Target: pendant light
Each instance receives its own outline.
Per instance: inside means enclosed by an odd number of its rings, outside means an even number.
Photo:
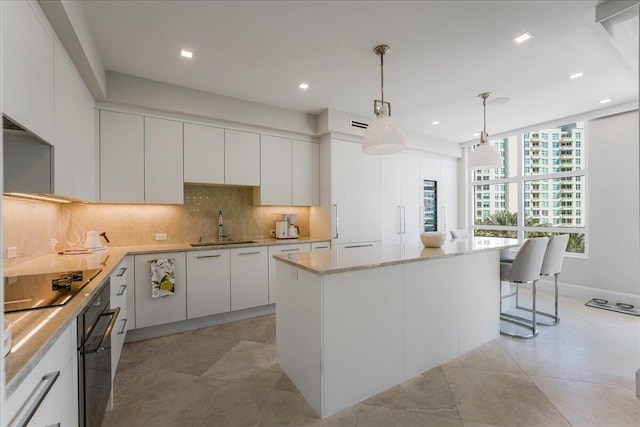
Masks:
[[[488,135],[486,131],[486,99],[490,96],[491,92],[484,92],[477,96],[483,99],[484,117],[484,128],[480,137],[480,144],[472,151],[469,154],[467,166],[470,169],[492,169],[502,167],[502,159],[497,148],[488,143],[487,139]]]
[[[403,133],[397,124],[391,118],[391,104],[384,101],[384,81],[383,76],[384,56],[391,48],[386,45],[379,45],[374,48],[374,53],[380,56],[381,84],[381,99],[374,101],[374,113],[376,117],[373,122],[369,125],[363,136],[362,152],[366,154],[391,154],[402,150],[406,147]]]

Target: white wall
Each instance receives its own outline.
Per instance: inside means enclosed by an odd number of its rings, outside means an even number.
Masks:
[[[589,121],[586,129],[588,161],[588,214],[588,259],[566,258],[560,278],[560,282],[595,288],[609,292],[617,292],[634,295],[640,297],[640,226],[639,149],[638,110]]]
[[[274,129],[306,135],[316,135],[316,116],[309,114],[243,100],[156,81],[114,72],[107,71],[107,102],[127,106],[188,115],[260,127],[264,129]]]

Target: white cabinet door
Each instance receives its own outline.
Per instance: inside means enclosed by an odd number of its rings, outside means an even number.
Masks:
[[[231,308],[230,300],[231,296],[230,283],[230,270],[229,249],[217,250],[193,251],[187,253],[187,318],[189,319],[221,313],[229,312]]]
[[[265,305],[269,303],[268,289],[268,278],[269,276],[267,255],[268,251],[268,247],[250,247],[242,248],[230,249],[231,283],[231,310],[236,310]]]
[[[183,168],[183,122],[146,117],[144,121],[145,125],[144,145],[145,203],[169,203],[180,204],[184,203],[183,189],[184,185]]]
[[[261,205],[277,205],[281,206],[292,205],[292,171],[291,140],[284,138],[265,135],[261,135],[260,138],[260,167],[261,172],[260,181],[260,187],[254,191],[254,204]]]
[[[52,388],[48,392],[46,397],[33,417],[28,424],[30,426],[68,426],[73,427],[78,425],[78,401],[71,396],[77,393],[77,381],[75,381],[74,371],[78,370],[76,364],[69,361],[64,369],[62,370]]]
[[[72,66],[62,51],[56,47],[55,52],[55,125],[54,158],[54,190],[55,194],[91,201],[95,201],[95,181],[91,175],[94,170],[95,154],[94,113],[93,102],[85,92],[82,85],[76,77]]]
[[[145,180],[144,165],[144,117],[142,116],[102,110],[100,114],[100,187],[101,191],[100,200],[104,202],[127,203],[144,203]]]
[[[54,113],[54,43],[33,8],[38,7],[34,3],[23,1],[2,1],[2,13],[2,113],[49,143],[53,143],[55,136]]]
[[[184,123],[184,182],[193,183],[216,184],[224,184],[225,174],[225,167],[224,148],[225,142],[224,135],[225,129],[189,123]]]
[[[401,154],[402,162],[402,170],[400,171],[402,179],[402,219],[403,225],[402,244],[416,244],[420,243],[420,234],[422,227],[422,183],[420,177],[420,158],[413,155]]]
[[[276,302],[276,289],[275,262],[274,255],[307,252],[311,251],[311,243],[300,243],[296,244],[280,245],[268,246],[269,272],[269,283],[268,287],[269,289],[268,302],[271,304]]]
[[[319,197],[319,144],[315,143],[294,140],[292,143],[292,199],[291,204],[295,206],[316,206],[320,204]]]
[[[403,164],[402,154],[398,153],[386,156],[383,156],[381,162],[381,220],[382,244],[389,245],[400,244],[402,241],[402,235],[404,227],[403,216],[402,172]]]
[[[256,186],[260,186],[260,134],[241,131],[225,129],[225,184],[235,185]]]
[[[441,170],[441,176],[438,185],[438,204],[439,208],[438,217],[438,230],[453,230],[458,229],[458,165],[458,161],[440,160]]]
[[[331,187],[333,242],[340,244],[356,242],[377,241],[381,240],[381,225],[380,156],[365,155],[361,151],[361,144],[333,139],[331,144]]]
[[[184,252],[173,252],[142,255],[135,255],[135,300],[136,328],[140,328],[179,321],[186,319],[186,261]],[[151,261],[157,259],[166,259],[172,257],[175,261],[175,291],[173,295],[156,298],[152,298],[151,269]]]

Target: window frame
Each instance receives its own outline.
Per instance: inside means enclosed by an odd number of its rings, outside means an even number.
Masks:
[[[466,171],[465,184],[468,190],[466,199],[465,216],[468,227],[472,230],[484,230],[515,231],[519,244],[524,241],[527,232],[572,233],[584,233],[584,253],[566,252],[566,256],[586,260],[589,256],[589,216],[588,201],[589,187],[588,150],[581,144],[576,144],[582,151],[583,163],[586,167],[569,171],[553,172],[542,174],[533,174],[525,175],[526,168],[524,158],[525,152],[531,148],[524,143],[524,135],[528,132],[530,140],[532,135],[538,131],[521,132],[516,135],[516,176],[494,179],[484,176],[482,180],[474,181],[474,171],[466,168],[468,156],[471,150],[471,144],[463,148],[463,158]],[[583,223],[581,227],[564,227],[560,226],[552,227],[553,223],[549,223],[549,226],[525,226],[525,182],[549,180],[566,177],[584,176],[581,188],[581,209],[584,213]],[[518,226],[499,226],[479,225],[475,224],[475,208],[473,204],[474,194],[477,185],[493,185],[502,184],[506,185],[516,183],[517,192]],[[588,130],[589,122],[584,120],[584,130],[581,134],[581,141],[588,145]],[[512,136],[501,136],[493,140],[514,137]],[[533,209],[530,205],[529,210]],[[575,120],[579,122],[583,120]]]

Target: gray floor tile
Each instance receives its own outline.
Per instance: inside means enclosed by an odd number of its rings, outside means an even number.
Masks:
[[[463,420],[459,419],[435,415],[428,413],[407,411],[362,404],[358,405],[359,411],[357,417],[357,427],[364,427],[415,426],[462,427],[463,427]]]
[[[456,406],[455,397],[451,390],[443,371],[441,367],[436,367],[416,377],[397,386],[391,388],[368,399],[364,403],[369,405],[414,412],[420,412],[460,419],[460,415]]]
[[[202,335],[207,336],[223,337],[228,338],[246,341],[252,341],[271,344],[275,344],[275,315],[269,315],[230,323],[222,325],[199,329],[192,332],[192,334],[200,336]]]

